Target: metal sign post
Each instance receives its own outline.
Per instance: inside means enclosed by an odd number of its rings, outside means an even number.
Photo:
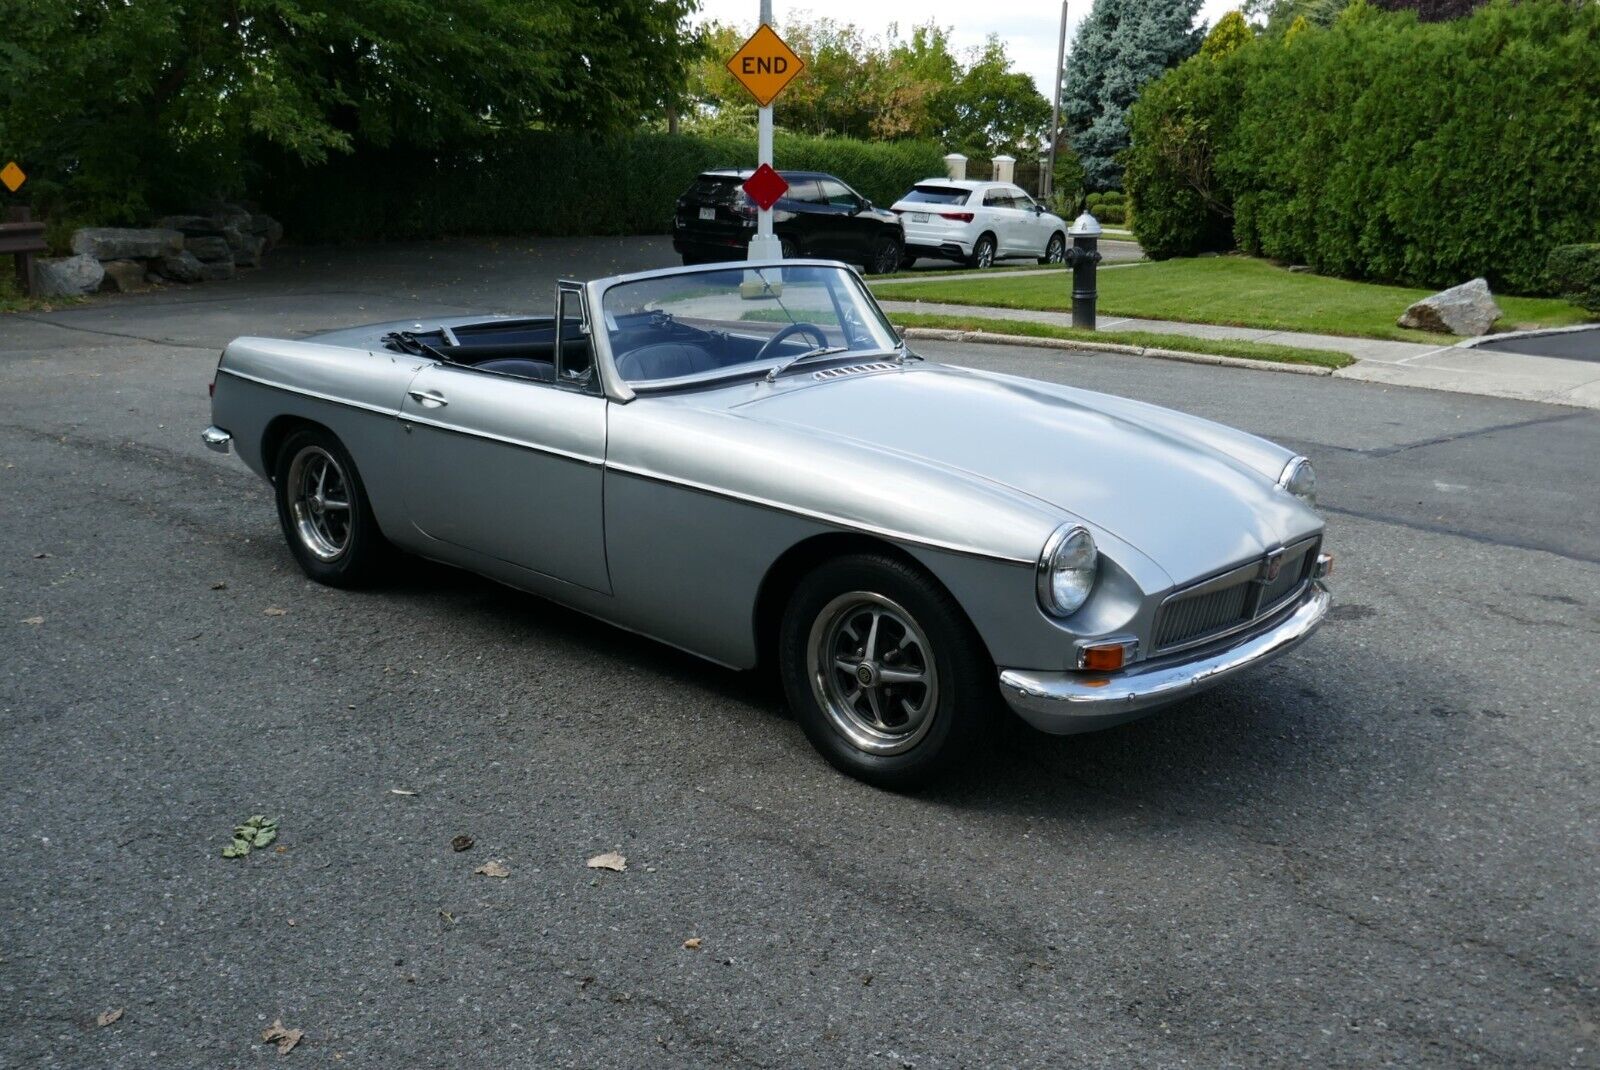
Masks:
[[[758,102],[758,166],[773,167],[773,132],[772,101],[791,80],[803,70],[804,62],[771,30],[772,0],[760,0],[760,24],[755,33],[728,62],[728,68]],[[749,245],[748,258],[752,260],[778,259],[782,256],[781,243],[774,233],[772,207],[758,205],[757,230]]]

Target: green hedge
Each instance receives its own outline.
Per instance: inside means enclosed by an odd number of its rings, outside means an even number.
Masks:
[[[1132,109],[1127,187],[1137,211],[1133,226],[1151,256],[1185,255],[1234,242],[1247,252],[1310,265],[1321,273],[1443,287],[1483,274],[1500,290],[1535,293],[1547,288],[1546,263],[1552,247],[1600,238],[1600,5],[1547,0],[1495,1],[1462,19],[1422,25],[1411,12],[1383,14],[1358,0],[1330,28],[1259,38],[1223,56],[1197,55],[1150,86]]]
[[[596,138],[542,131],[501,135],[442,154],[407,151],[368,152],[308,168],[284,161],[266,162],[253,185],[254,196],[297,243],[415,239],[459,235],[518,234],[565,235],[664,233],[670,230],[674,202],[698,173],[709,168],[751,165],[756,152],[752,138],[644,133],[620,137]],[[835,174],[878,204],[890,204],[920,179],[945,173],[941,149],[931,142],[874,142],[779,134],[774,145],[779,168],[820,170]]]
[[[1574,303],[1589,311],[1600,313],[1600,243],[1558,246],[1551,251],[1548,266],[1548,275],[1552,291],[1565,296]]]

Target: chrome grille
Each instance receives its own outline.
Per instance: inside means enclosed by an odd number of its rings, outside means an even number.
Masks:
[[[1320,540],[1310,539],[1285,549],[1277,578],[1264,580],[1264,561],[1252,562],[1168,597],[1157,613],[1152,646],[1154,653],[1194,645],[1239,629],[1275,610],[1300,590],[1309,578]]]

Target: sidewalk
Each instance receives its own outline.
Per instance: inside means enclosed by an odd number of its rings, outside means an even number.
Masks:
[[[1214,325],[1118,317],[1099,318],[1098,329],[1150,332],[1204,338],[1262,342],[1298,348],[1331,350],[1350,354],[1359,362],[1332,373],[1337,377],[1396,385],[1520,399],[1600,409],[1600,363],[1495,351],[1457,343],[1438,345]],[[1071,313],[986,307],[935,302],[880,300],[887,312],[914,312],[1029,321],[1071,327]]]

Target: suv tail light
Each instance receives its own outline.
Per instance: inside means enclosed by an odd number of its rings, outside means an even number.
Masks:
[[[939,215],[943,218],[965,223],[970,222],[974,219],[974,213],[970,212],[946,212]]]
[[[743,219],[756,219],[758,212],[757,208],[747,194],[741,191],[734,200],[733,211]]]

